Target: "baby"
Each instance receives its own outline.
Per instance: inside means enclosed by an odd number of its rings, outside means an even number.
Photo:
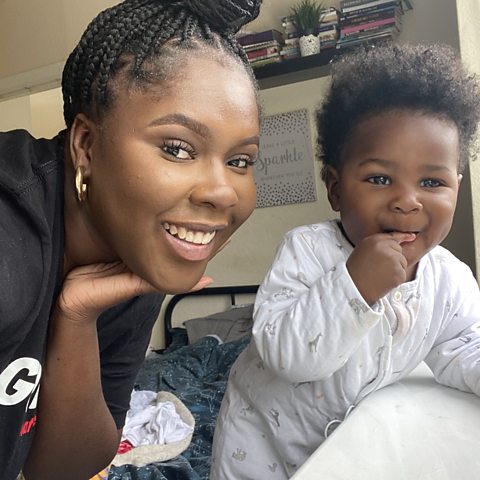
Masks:
[[[480,295],[478,285],[470,269],[440,245],[451,229],[463,170],[468,160],[468,152],[480,118],[480,91],[478,82],[465,71],[451,48],[440,46],[383,45],[343,55],[333,64],[330,90],[317,114],[318,140],[323,163],[323,175],[332,209],[340,213],[340,219],[299,227],[287,233],[256,297],[252,342],[233,365],[215,433],[212,480],[289,479],[355,405],[371,393],[408,375],[423,360],[429,365],[438,383],[480,395]]]

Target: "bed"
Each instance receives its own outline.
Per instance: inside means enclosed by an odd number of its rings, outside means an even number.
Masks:
[[[259,285],[245,285],[241,286],[211,287],[197,292],[172,296],[167,305],[163,316],[166,347],[163,351],[148,356],[137,377],[135,389],[172,393],[188,408],[195,420],[195,427],[190,444],[181,454],[167,461],[155,461],[145,466],[138,467],[131,464],[111,467],[108,480],[207,480],[209,475],[212,441],[217,416],[224,393],[230,368],[237,357],[249,342],[252,322],[253,301]],[[184,303],[189,303],[191,312],[204,311],[206,303],[214,313],[182,317],[176,313]],[[225,306],[221,309],[215,308],[220,298]]]

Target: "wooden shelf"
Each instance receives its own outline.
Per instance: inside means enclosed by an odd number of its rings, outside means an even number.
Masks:
[[[330,71],[329,64],[333,57],[338,54],[338,50],[333,47],[318,54],[296,58],[255,68],[254,72],[261,89],[265,89],[325,76],[329,75]]]

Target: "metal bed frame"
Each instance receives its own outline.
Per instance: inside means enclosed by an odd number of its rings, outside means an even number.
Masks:
[[[236,296],[244,294],[255,294],[260,286],[258,285],[242,285],[240,286],[231,286],[209,287],[197,291],[174,295],[168,302],[164,315],[164,328],[165,342],[166,346],[170,345],[172,338],[172,333],[173,329],[172,324],[172,316],[176,305],[185,297],[208,296],[230,296],[230,306],[236,306]]]

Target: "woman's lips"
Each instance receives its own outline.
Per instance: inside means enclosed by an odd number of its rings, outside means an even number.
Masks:
[[[166,239],[177,255],[182,258],[189,261],[200,261],[208,259],[211,255],[214,249],[215,243],[213,240],[216,234],[216,230],[212,230],[207,232],[187,229],[185,227],[164,223],[163,225]]]
[[[208,231],[203,231],[199,230],[189,229],[183,226],[179,226],[165,222],[161,225],[163,225],[164,229],[174,236],[182,240],[199,245],[201,244],[204,245],[209,244],[213,239],[216,233],[216,229],[212,229]]]

